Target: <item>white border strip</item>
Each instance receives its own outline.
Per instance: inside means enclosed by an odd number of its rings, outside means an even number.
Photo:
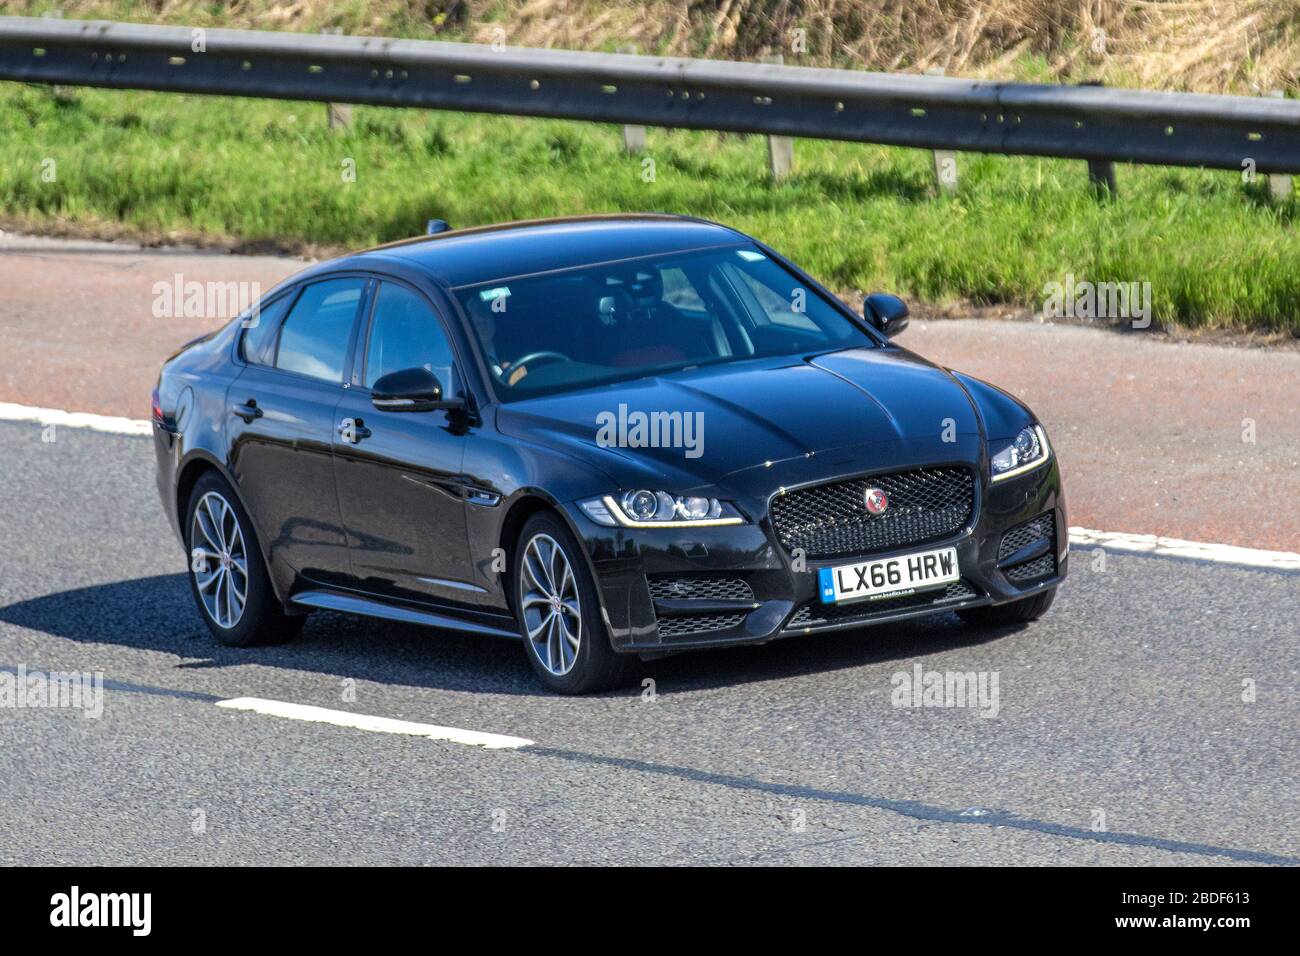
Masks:
[[[1253,567],[1289,570],[1300,570],[1300,553],[1260,550],[1221,544],[1196,542],[1154,535],[1099,531],[1078,527],[1069,527],[1071,545],[1083,547],[1094,546],[1132,552]]]
[[[237,698],[217,702],[217,707],[248,711],[290,719],[321,723],[375,732],[414,736],[492,749],[515,749],[532,746],[534,741],[523,738],[399,720],[324,708],[256,698]]]
[[[101,432],[137,436],[149,435],[152,431],[152,422],[145,420],[138,420],[121,417],[83,413],[0,402],[0,421],[34,422],[44,425],[51,425],[90,429]]]

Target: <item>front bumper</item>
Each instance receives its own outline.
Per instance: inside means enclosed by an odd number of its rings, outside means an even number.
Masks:
[[[593,524],[577,506],[568,508],[568,517],[587,545],[602,602],[602,609],[614,648],[624,652],[649,653],[766,642],[773,639],[906,619],[943,611],[1015,601],[1058,586],[1067,573],[1068,537],[1065,504],[1055,455],[1042,468],[997,484],[981,480],[971,523],[953,536],[870,553],[806,561],[800,570],[777,537],[766,514],[756,523],[728,527],[661,529],[609,528]],[[817,580],[819,569],[955,546],[962,582],[955,586],[874,601],[835,605],[820,603]],[[1026,578],[1022,572],[1008,574],[1011,555],[998,555],[1005,533],[1041,516],[1050,516],[1052,553],[1038,558],[1046,572]],[[689,594],[678,600],[662,586],[675,580],[702,580],[718,583],[702,597]]]

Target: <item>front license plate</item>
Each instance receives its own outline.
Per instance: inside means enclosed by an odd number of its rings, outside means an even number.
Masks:
[[[899,596],[956,581],[960,578],[956,549],[952,547],[819,570],[819,589],[822,603],[831,603]]]

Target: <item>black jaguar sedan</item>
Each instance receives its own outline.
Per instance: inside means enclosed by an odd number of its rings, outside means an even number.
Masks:
[[[907,325],[907,308],[893,295],[868,295],[861,317],[772,248],[722,225],[670,215],[620,215],[537,221],[441,232],[316,265],[272,290],[255,309],[176,354],[164,364],[152,404],[159,487],[165,509],[187,551],[193,595],[208,626],[221,643],[240,646],[286,639],[318,608],[491,635],[518,637],[543,684],[574,694],[615,686],[638,658],[688,649],[760,642],[952,610],[977,627],[1028,622],[1045,612],[1067,570],[1067,529],[1059,470],[1043,427],[1020,401],[982,381],[936,366],[889,341]]]

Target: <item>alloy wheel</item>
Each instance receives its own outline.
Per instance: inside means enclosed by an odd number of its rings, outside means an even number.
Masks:
[[[199,501],[194,510],[191,533],[191,570],[197,590],[206,613],[220,627],[226,629],[234,628],[243,616],[248,594],[248,563],[244,538],[234,509],[222,495],[210,490]]]
[[[577,580],[569,560],[562,547],[549,534],[539,533],[531,538],[526,545],[521,571],[521,600],[526,636],[538,660],[547,671],[556,676],[566,675],[576,663],[582,637],[581,606]]]

